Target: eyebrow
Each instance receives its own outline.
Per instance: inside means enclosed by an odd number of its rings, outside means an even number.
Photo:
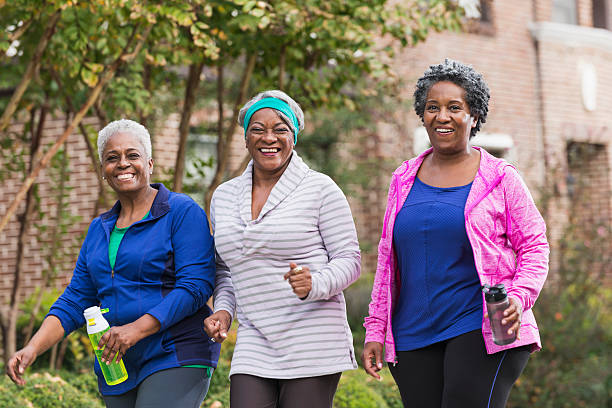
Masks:
[[[289,126],[285,122],[281,120],[282,121],[280,121],[273,125],[273,129],[274,128],[280,125]],[[256,121],[254,122],[253,122],[248,126],[251,127],[255,125],[255,124],[259,124],[261,126],[265,127],[265,126],[262,122]]]
[[[131,147],[126,150],[128,153],[134,151],[140,153],[140,152],[137,148]],[[112,150],[106,151],[104,155],[108,155],[112,153],[119,153],[119,151],[114,149]]]
[[[448,101],[448,103],[459,103],[463,104],[467,102],[461,100],[457,100],[453,99],[453,100]],[[426,100],[426,103],[440,103],[437,100],[433,99],[428,99],[430,100]]]

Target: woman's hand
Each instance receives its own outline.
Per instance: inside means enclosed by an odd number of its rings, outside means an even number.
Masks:
[[[118,363],[126,353],[128,349],[142,339],[159,331],[161,325],[158,320],[149,314],[145,314],[134,322],[125,325],[112,327],[103,335],[98,344],[98,349],[104,348],[100,361],[109,364],[114,361]]]
[[[10,359],[7,364],[6,369],[6,373],[14,383],[21,386],[25,385],[25,381],[22,377],[25,371],[25,369],[33,363],[37,357],[37,354],[33,346],[28,345],[22,349],[16,352]]]
[[[503,313],[504,317],[502,320],[502,325],[512,325],[508,330],[508,334],[516,333],[517,340],[520,340],[520,326],[522,318],[522,307],[519,301],[513,297],[509,297],[509,301],[510,305]]]
[[[366,373],[379,380],[381,380],[381,376],[377,373],[382,369],[383,365],[383,347],[382,343],[376,342],[367,342],[364,347],[362,355],[362,362]]]
[[[290,270],[285,274],[283,278],[289,281],[294,293],[301,299],[306,298],[310,292],[312,288],[312,278],[308,267],[302,267],[293,262],[289,264]]]
[[[211,341],[222,343],[227,337],[227,332],[231,324],[232,318],[229,312],[224,310],[220,310],[207,317],[204,321],[204,329],[208,336],[210,337]]]

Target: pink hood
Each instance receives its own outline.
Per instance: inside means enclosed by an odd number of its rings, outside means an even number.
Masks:
[[[526,186],[514,168],[505,161],[491,155],[481,148],[473,147],[481,152],[480,166],[472,185],[464,210],[466,231],[474,253],[475,263],[481,284],[491,284],[504,283],[509,295],[519,300],[524,309],[520,332],[521,339],[505,346],[499,346],[493,343],[490,325],[483,312],[482,329],[487,352],[491,354],[505,349],[532,344],[534,351],[541,348],[539,332],[532,309],[547,276],[549,249],[547,241],[545,224]],[[378,262],[369,309],[369,316],[365,318],[366,337],[365,342],[377,342],[385,344],[385,361],[395,363],[395,345],[391,328],[391,316],[399,290],[399,273],[397,269],[392,237],[395,219],[413,184],[420,165],[432,149],[428,149],[417,157],[403,163],[392,175],[382,232],[378,250]]]

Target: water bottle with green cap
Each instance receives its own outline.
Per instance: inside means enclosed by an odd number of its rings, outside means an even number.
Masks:
[[[89,308],[85,309],[84,314],[87,328],[87,332],[105,380],[108,385],[116,385],[126,380],[128,376],[125,366],[122,360],[118,362],[114,361],[109,364],[104,363],[100,360],[104,349],[98,350],[98,344],[101,338],[110,328],[109,324],[102,314],[108,311],[108,309],[101,309],[97,305]]]

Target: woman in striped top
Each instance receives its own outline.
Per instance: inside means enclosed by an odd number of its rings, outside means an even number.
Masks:
[[[336,184],[327,176],[310,169],[294,151],[298,133],[304,126],[303,112],[294,100],[281,91],[267,91],[257,95],[241,109],[238,121],[245,130],[246,146],[252,159],[244,173],[220,186],[212,196],[211,217],[217,254],[217,272],[213,314],[203,322],[211,341],[223,342],[235,312],[239,323],[237,338],[230,372],[232,408],[285,407],[327,408],[332,406],[333,397],[342,371],[357,368],[342,291],[358,278],[360,271],[360,253],[353,219],[347,200]]]

